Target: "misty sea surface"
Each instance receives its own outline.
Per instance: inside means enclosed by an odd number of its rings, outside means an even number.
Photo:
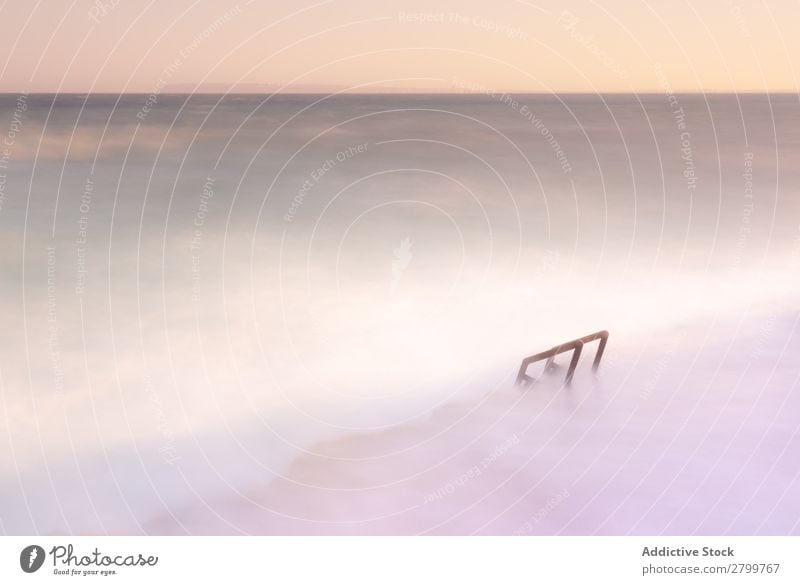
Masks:
[[[800,272],[800,104],[796,95],[156,95],[3,95],[0,105],[0,533],[460,533],[743,533],[800,533],[799,307]],[[598,376],[588,368],[595,346],[587,345],[572,388],[561,388],[562,370],[526,391],[513,386],[521,358],[604,328],[612,335]]]

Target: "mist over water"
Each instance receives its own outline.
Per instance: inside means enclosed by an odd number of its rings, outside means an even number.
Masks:
[[[750,422],[772,421],[797,382],[786,356],[797,345],[794,329],[800,260],[800,133],[797,96],[545,96],[523,95],[162,96],[147,109],[147,96],[3,96],[0,135],[10,143],[2,164],[0,314],[0,427],[0,528],[8,533],[160,531],[153,519],[177,515],[176,530],[267,531],[210,513],[208,523],[190,522],[178,511],[197,506],[211,511],[226,496],[247,498],[322,441],[423,423],[442,406],[480,400],[495,392],[509,392],[522,357],[600,329],[611,331],[609,375],[600,383],[612,397],[629,391],[625,406],[578,412],[571,425],[595,429],[595,445],[638,406],[630,398],[667,390],[682,379],[694,353],[703,351],[697,380],[714,394],[725,390],[713,375],[729,358],[717,349],[740,335],[739,354],[760,358],[746,375],[788,395],[753,421],[746,383],[726,406]],[[561,402],[531,403],[555,421],[571,419],[576,403]],[[791,419],[778,418],[778,445],[798,453]],[[540,525],[542,531],[592,532],[600,523],[564,524]],[[523,444],[551,436],[526,426],[512,426]],[[463,447],[463,436],[442,444],[441,458]],[[406,529],[417,531],[437,515],[428,509]],[[488,436],[492,449],[514,434],[497,430]],[[448,517],[466,503],[454,498],[438,512]],[[641,418],[648,423],[664,412],[650,402]],[[512,533],[522,522],[508,521],[495,531]],[[477,523],[452,526],[454,533],[475,530]],[[654,435],[668,437],[676,427],[667,425]],[[664,361],[665,342],[678,357]],[[561,396],[556,384],[542,396]],[[417,488],[435,494],[437,483]],[[797,489],[787,478],[783,494]],[[584,389],[595,382],[583,372]]]

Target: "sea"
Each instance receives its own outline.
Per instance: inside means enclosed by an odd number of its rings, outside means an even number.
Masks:
[[[423,533],[800,533],[800,457],[798,297],[800,276],[800,102],[797,94],[472,94],[81,95],[0,94],[0,534]],[[535,363],[529,373],[540,381],[525,390],[514,385],[522,358],[600,330],[610,331],[609,344],[597,373],[590,371],[596,345],[587,343],[572,386],[562,384],[567,355],[554,373]],[[300,461],[324,457],[314,488],[290,503],[274,482],[303,483]],[[325,446],[340,441],[375,447],[340,467]],[[418,429],[463,430],[432,448]],[[336,489],[351,490],[348,508],[327,499]],[[341,488],[336,476],[345,466],[357,482]],[[499,495],[513,477],[515,498]],[[454,408],[481,418],[443,416]],[[434,474],[427,484],[408,482],[423,473]],[[384,458],[392,465],[377,471],[369,465]],[[265,502],[257,494],[283,494]]]

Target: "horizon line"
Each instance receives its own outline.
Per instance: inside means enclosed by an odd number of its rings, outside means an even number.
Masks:
[[[471,92],[440,90],[425,91],[421,90],[400,90],[393,89],[385,91],[369,91],[365,92],[351,91],[332,92],[328,91],[231,91],[227,92],[206,90],[169,92],[129,91],[91,91],[87,92],[75,91],[0,91],[0,96],[20,95],[35,96],[51,96],[55,95],[78,96],[107,95],[127,95],[146,96],[150,95],[171,96],[206,95],[224,96],[229,95],[251,95],[260,96],[283,95],[326,95],[330,96],[347,95],[454,95],[473,96],[510,95],[526,95],[549,96],[572,95],[580,96],[597,95],[617,95],[640,96],[671,95],[795,95],[800,97],[800,90],[712,90],[708,91],[684,89],[672,90],[668,92],[656,90],[634,91],[555,91],[551,92],[516,90],[502,90],[491,92]]]

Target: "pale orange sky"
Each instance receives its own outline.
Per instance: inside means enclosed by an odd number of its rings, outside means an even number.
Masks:
[[[366,91],[384,89],[594,92],[660,91],[665,82],[675,91],[798,91],[800,0],[717,0],[697,2],[617,0],[551,3],[516,0],[357,1],[349,0],[278,2],[271,0],[46,0],[8,0],[0,6],[0,92],[124,92],[238,90],[269,89],[288,84],[287,91],[344,88]]]

